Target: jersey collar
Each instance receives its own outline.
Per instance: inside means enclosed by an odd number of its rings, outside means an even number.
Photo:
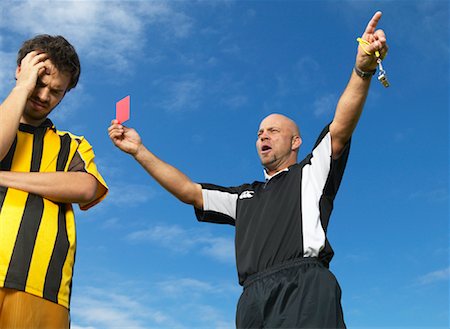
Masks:
[[[266,182],[267,182],[274,177],[283,172],[289,171],[289,168],[286,168],[279,171],[272,175],[269,175],[264,167],[264,175]]]
[[[41,125],[37,127],[22,123],[19,124],[19,130],[23,132],[32,133],[36,132],[39,129],[46,129],[48,128],[55,129],[53,124],[51,120],[47,118]]]

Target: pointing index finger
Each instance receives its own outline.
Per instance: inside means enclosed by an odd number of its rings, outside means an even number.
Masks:
[[[371,19],[368,24],[365,30],[364,34],[373,34],[382,15],[381,11],[377,11]]]

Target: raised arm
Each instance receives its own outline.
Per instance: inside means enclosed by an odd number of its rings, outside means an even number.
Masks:
[[[341,154],[345,145],[350,138],[357,124],[363,109],[364,104],[367,97],[372,75],[368,73],[368,76],[363,78],[357,74],[354,70],[346,87],[338,102],[334,118],[330,126],[330,132],[332,140],[332,150],[333,158],[338,158]],[[355,65],[356,69],[363,72],[370,72],[376,69],[377,65],[377,59],[374,54],[377,49],[384,58],[388,48],[384,31],[375,29],[383,13],[377,11],[368,24],[361,38],[369,43],[364,50],[360,44],[358,47]],[[373,54],[369,56],[366,52]]]
[[[198,209],[203,209],[203,204],[202,189],[200,185],[191,181],[186,175],[174,167],[166,163],[157,157],[144,146],[138,133],[133,129],[119,124],[117,120],[113,120],[108,130],[110,138],[116,147],[125,152],[133,156],[141,165],[158,183],[182,202],[192,205]]]
[[[44,53],[40,53],[36,51],[32,51],[24,57],[16,72],[16,85],[12,90],[8,96],[0,106],[0,161],[5,157],[15,138],[19,125],[27,100],[33,92],[35,88],[38,76],[46,69],[44,62],[48,59],[48,55]]]

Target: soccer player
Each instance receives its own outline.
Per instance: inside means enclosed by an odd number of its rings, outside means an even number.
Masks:
[[[94,162],[94,154],[91,146],[84,137],[58,130],[47,117],[63,99],[66,93],[77,85],[80,73],[80,62],[74,47],[62,36],[39,35],[23,43],[18,53],[15,86],[0,106],[0,328],[70,328],[69,310],[76,246],[75,222],[72,203],[78,203],[83,211],[102,201],[107,192],[107,187]]]

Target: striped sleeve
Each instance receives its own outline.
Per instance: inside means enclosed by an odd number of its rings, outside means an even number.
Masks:
[[[195,213],[198,221],[225,224],[235,225],[236,218],[237,202],[240,191],[240,187],[222,187],[217,185],[207,184],[201,184],[202,188],[203,204],[203,209],[195,209]]]
[[[97,179],[98,185],[97,194],[94,200],[89,203],[85,204],[80,204],[79,206],[81,210],[86,210],[97,204],[103,200],[106,196],[108,191],[108,187],[103,178],[99,172],[96,165],[94,161],[95,157],[92,147],[87,140],[82,137],[77,141],[79,142],[77,150],[69,167],[69,171],[82,171],[88,173],[92,175]]]
[[[319,253],[325,246],[326,234],[329,219],[333,206],[333,202],[339,187],[347,160],[349,152],[350,141],[346,144],[343,154],[336,160],[332,160],[331,136],[328,125],[320,135],[312,152],[307,158],[307,163],[302,170],[302,177],[301,192],[302,216],[303,248],[305,257],[317,257]]]

